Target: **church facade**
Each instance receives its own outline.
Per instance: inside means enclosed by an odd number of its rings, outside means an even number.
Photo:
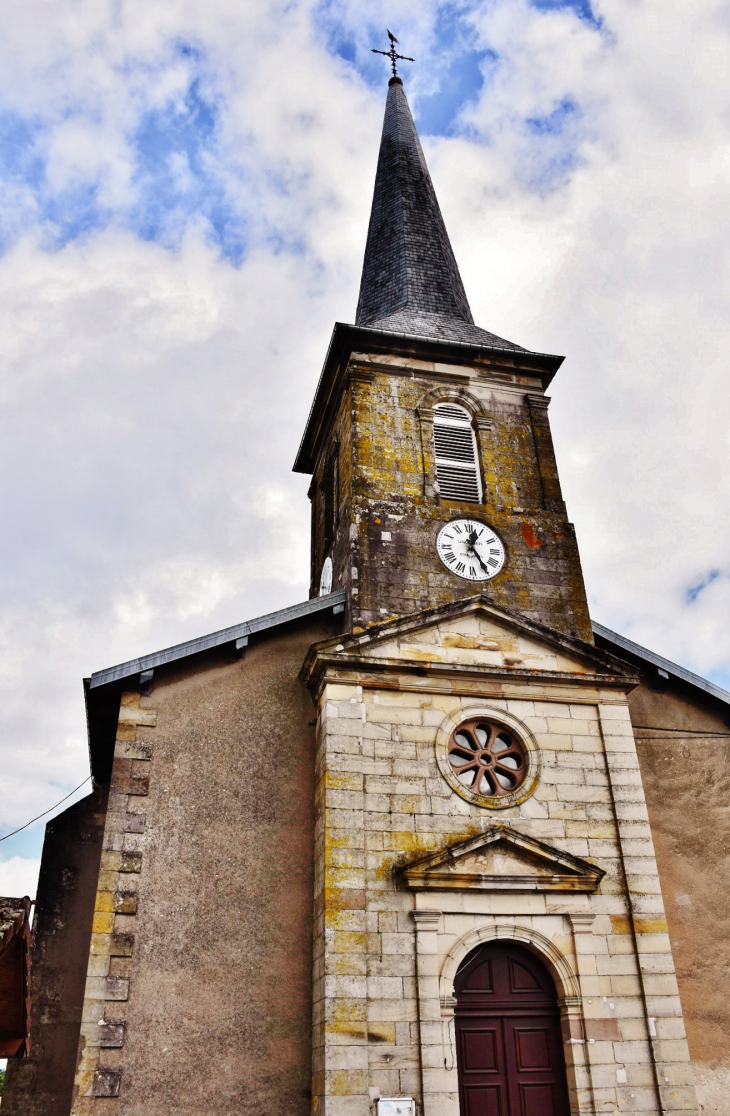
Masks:
[[[85,682],[94,791],[47,826],[32,949],[30,1054],[11,1065],[2,1110],[13,1116],[397,1116],[593,1116],[600,1113],[720,1114],[730,1077],[730,1013],[722,993],[729,908],[725,849],[730,694],[591,622],[575,535],[563,502],[549,425],[547,389],[563,358],[526,350],[475,326],[399,77],[389,87],[356,325],[337,324],[294,468],[312,476],[312,559],[310,601],[97,673]]]

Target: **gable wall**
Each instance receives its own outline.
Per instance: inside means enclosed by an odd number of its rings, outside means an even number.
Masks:
[[[592,673],[591,665],[555,646],[546,646],[535,635],[516,628],[508,629],[504,624],[490,618],[482,611],[466,615],[462,613],[455,617],[400,632],[392,638],[385,636],[362,647],[362,656],[380,659],[398,658],[427,663],[442,663],[467,667],[472,666],[494,668],[504,667],[582,674]]]
[[[197,1116],[258,1116],[265,1112],[308,1113],[310,1105],[311,927],[313,839],[314,713],[309,695],[296,677],[308,646],[338,629],[340,619],[321,615],[252,637],[245,657],[236,663],[219,651],[156,671],[154,690],[148,698],[129,693],[123,700],[87,984],[84,1028],[85,1052],[76,1080],[73,1116],[161,1116],[194,1111]]]

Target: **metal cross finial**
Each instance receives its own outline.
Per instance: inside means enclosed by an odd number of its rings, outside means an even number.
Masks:
[[[396,60],[401,59],[399,60],[415,61],[415,59],[398,54],[395,49],[395,44],[399,42],[389,29],[387,33],[390,40],[390,50],[384,51],[371,48],[372,53],[379,53],[390,58],[392,67],[393,77],[397,77],[397,71]]]

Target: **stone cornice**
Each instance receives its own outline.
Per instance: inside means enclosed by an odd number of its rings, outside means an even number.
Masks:
[[[625,663],[585,642],[565,636],[511,611],[495,606],[484,592],[469,598],[383,621],[364,632],[341,636],[312,645],[305,659],[299,678],[317,695],[327,680],[362,679],[362,684],[375,685],[370,679],[377,674],[383,680],[395,674],[410,679],[415,688],[435,687],[449,692],[456,685],[471,683],[534,682],[565,686],[573,690],[587,686],[629,693],[639,682],[639,677],[628,671]],[[439,623],[474,614],[483,615],[514,631],[581,662],[585,669],[581,672],[523,668],[510,666],[452,663],[435,658],[431,660],[381,656],[374,652],[378,643],[390,642]]]
[[[564,357],[519,350],[388,332],[381,330],[336,323],[315,396],[294,466],[294,472],[313,473],[323,444],[334,420],[347,376],[348,366],[352,352],[386,353],[448,364],[473,365],[477,372],[492,366],[534,375],[546,389]],[[397,373],[398,369],[383,365],[382,370]]]
[[[299,676],[317,700],[327,683],[347,682],[367,687],[421,690],[446,693],[472,693],[476,684],[502,683],[509,684],[527,683],[566,687],[572,690],[587,688],[594,690],[609,689],[627,694],[639,684],[639,677],[616,676],[597,673],[582,673],[473,665],[454,664],[442,662],[389,658],[320,652],[310,653]],[[397,683],[388,680],[398,675]]]

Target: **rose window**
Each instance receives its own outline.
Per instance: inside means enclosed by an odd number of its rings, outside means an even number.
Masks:
[[[514,735],[503,727],[481,719],[464,722],[453,734],[448,745],[448,761],[451,769],[461,785],[473,793],[486,796],[503,796],[511,794],[521,785],[527,773],[527,759],[524,749]]]

